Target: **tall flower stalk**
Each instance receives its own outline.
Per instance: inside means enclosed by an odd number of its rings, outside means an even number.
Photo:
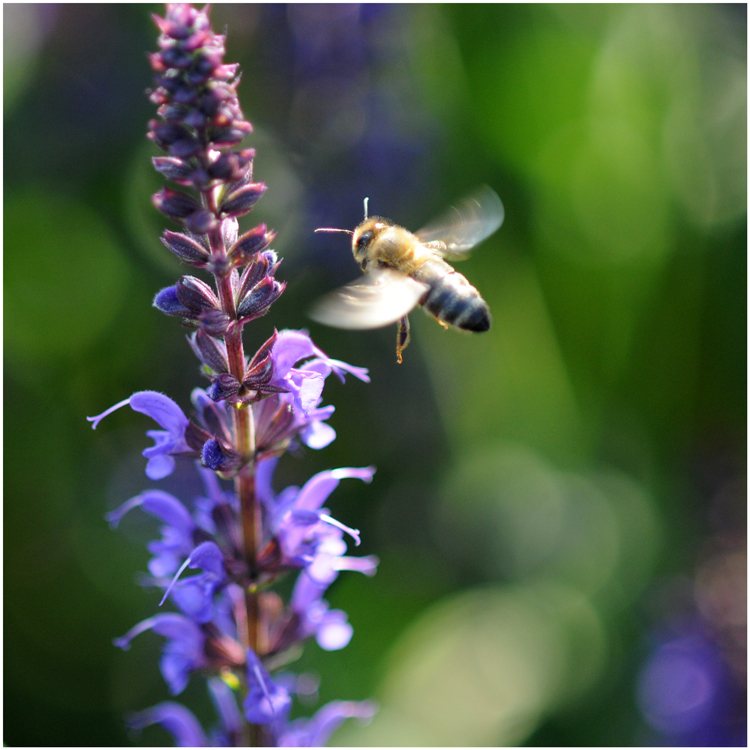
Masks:
[[[323,595],[342,569],[375,574],[377,558],[347,556],[347,536],[358,546],[360,533],[335,520],[323,506],[342,478],[372,479],[374,468],[346,468],[320,472],[303,485],[274,493],[271,479],[279,456],[300,443],[320,450],[336,437],[327,421],[334,407],[321,405],[324,382],[332,372],[343,381],[346,373],[368,382],[367,371],[327,357],[303,331],[277,330],[251,357],[244,353],[243,326],[266,314],[286,286],[276,278],[280,260],[270,247],[275,234],[262,224],[239,234],[238,219],[249,213],[267,187],[253,178],[254,150],[238,148],[251,129],[237,101],[238,65],[223,63],[225,37],[212,32],[207,9],[168,3],[165,17],[153,17],[160,31],[159,51],[149,56],[157,81],[150,95],[159,116],[150,122],[148,136],[166,155],[153,158],[154,167],[171,183],[152,196],[155,207],[179,226],[180,231],[165,230],[160,240],[183,262],[212,276],[213,286],[189,274],[155,295],[154,306],[193,330],[188,340],[210,384],[192,392],[193,413],[189,419],[173,400],[155,391],[141,391],[90,420],[94,429],[102,418],[125,404],[153,419],[162,429],[147,432],[155,444],[145,450],[147,477],[156,481],[173,473],[176,458],[196,461],[203,484],[188,504],[159,489],[144,490],[107,516],[113,528],[135,507],[161,520],[161,538],[149,543],[149,574],[144,583],[162,590],[161,605],[169,599],[180,612],[162,612],[142,621],[114,643],[125,650],[135,636],[150,630],[165,639],[159,666],[172,696],[182,692],[195,672],[205,675],[219,721],[208,735],[189,710],[170,700],[129,717],[133,729],[160,723],[183,746],[321,746],[345,718],[369,719],[375,710],[370,702],[334,701],[308,719],[289,720],[293,695],[306,692],[309,681],[281,670],[294,660],[303,642],[314,637],[324,650],[346,647],[353,633],[345,612],[330,609]],[[298,575],[288,603],[271,588],[289,573]],[[232,480],[230,491],[219,480]]]

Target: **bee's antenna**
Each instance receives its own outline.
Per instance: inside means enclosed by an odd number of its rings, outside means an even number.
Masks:
[[[367,220],[368,216],[368,207],[369,197],[364,198],[364,219]]]
[[[352,230],[341,229],[337,228],[319,228],[313,231],[317,232],[341,232],[346,233],[353,234]]]

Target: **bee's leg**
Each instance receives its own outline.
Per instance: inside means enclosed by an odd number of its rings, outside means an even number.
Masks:
[[[405,316],[399,321],[397,333],[397,360],[399,364],[402,364],[402,351],[408,346],[410,339],[410,326],[408,316]]]
[[[427,311],[429,312],[429,313],[444,330],[448,330],[450,326],[438,317],[438,315],[432,312]]]

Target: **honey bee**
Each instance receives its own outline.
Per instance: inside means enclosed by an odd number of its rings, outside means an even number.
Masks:
[[[443,259],[460,260],[466,258],[468,251],[496,231],[504,220],[504,207],[499,197],[485,185],[415,234],[381,217],[368,217],[368,200],[365,198],[365,218],[354,231],[322,227],[315,232],[344,232],[352,235],[352,253],[365,275],[324,297],[310,310],[310,317],[317,322],[343,329],[374,329],[398,322],[397,341],[397,361],[402,363],[402,354],[410,339],[408,313],[419,304],[445,328],[452,326],[469,332],[483,332],[489,329],[491,322],[489,307],[476,288]]]

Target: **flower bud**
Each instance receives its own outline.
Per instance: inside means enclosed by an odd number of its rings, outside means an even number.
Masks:
[[[241,300],[248,295],[251,290],[265,277],[270,273],[270,265],[264,255],[259,255],[255,261],[250,263],[245,267],[235,291],[235,304],[238,305]]]
[[[152,161],[154,168],[167,179],[185,185],[192,184],[191,177],[195,169],[187,162],[182,159],[172,156],[166,156],[164,157],[154,157]]]
[[[173,102],[166,102],[157,108],[157,113],[165,122],[176,123],[176,124],[183,123],[193,110],[190,108],[184,105]]]
[[[225,63],[217,66],[214,70],[214,77],[218,79],[229,80],[233,79],[237,74],[240,68],[239,63]]]
[[[201,244],[186,235],[168,230],[165,230],[163,236],[160,238],[163,244],[173,253],[184,262],[197,267],[204,267],[209,260],[209,254]]]
[[[184,433],[185,441],[192,450],[199,455],[202,453],[203,447],[207,440],[211,439],[211,434],[201,427],[200,427],[191,420],[186,428]]]
[[[222,101],[217,108],[211,123],[213,129],[212,136],[215,136],[219,131],[232,127],[236,122],[240,126],[241,115],[236,107],[232,108],[232,101]],[[212,137],[212,142],[219,142],[213,137]]]
[[[192,55],[185,50],[175,45],[165,50],[161,53],[161,57],[164,63],[167,67],[185,70],[189,68],[193,61]]]
[[[168,150],[171,155],[181,158],[190,158],[197,155],[201,150],[201,146],[200,142],[197,138],[190,136],[176,141],[169,146]]]
[[[223,373],[213,379],[211,384],[206,391],[207,394],[212,400],[217,402],[231,399],[239,393],[240,388],[240,384],[236,377],[228,373]]]
[[[286,284],[277,282],[272,276],[266,276],[243,298],[240,301],[237,307],[237,313],[238,319],[247,321],[261,316],[265,314],[270,306],[276,301],[285,289]]]
[[[215,439],[210,439],[203,446],[201,458],[203,465],[215,471],[227,472],[236,470],[243,464],[240,455],[228,447],[221,444]]]
[[[243,380],[243,384],[250,390],[259,390],[263,388],[271,378],[273,373],[273,366],[272,351],[279,334],[275,331],[272,337],[268,339],[256,353],[247,368]],[[284,388],[276,389],[272,391],[277,392],[285,390]]]
[[[191,311],[180,302],[178,298],[175,286],[170,286],[158,292],[153,301],[153,306],[165,314],[182,317],[190,317]]]
[[[193,26],[203,22],[203,14],[201,14],[195,9],[183,4],[175,4],[168,8],[168,18],[162,18],[154,14],[152,17],[155,23],[163,35],[178,40],[184,40],[194,33]]]
[[[275,232],[268,232],[265,224],[261,224],[245,233],[232,245],[228,253],[233,262],[238,265],[248,263],[253,260],[258,253],[266,249],[273,240],[275,236]]]
[[[152,196],[152,202],[156,208],[170,218],[175,219],[184,219],[200,209],[200,204],[191,196],[182,192],[169,189],[165,187]]]
[[[211,180],[206,172],[207,171],[200,167],[196,167],[191,178],[190,183],[193,187],[201,192],[205,192],[211,185]]]
[[[148,58],[152,68],[155,73],[163,73],[167,68],[160,51],[155,53],[149,53]]]
[[[209,433],[208,437],[214,437],[222,440],[223,444],[231,440],[225,428],[224,421],[226,414],[224,410],[218,407],[215,402],[206,397],[205,392],[197,390],[193,392],[191,399],[195,408],[198,421],[202,428]]]
[[[195,108],[191,108],[183,119],[184,123],[192,128],[198,129],[205,127],[207,123],[207,119],[204,113]]]
[[[227,256],[222,254],[212,255],[210,260],[206,266],[206,269],[216,277],[224,277],[228,275],[232,268],[232,266]]]
[[[232,216],[239,217],[249,212],[257,201],[266,190],[266,186],[262,183],[249,183],[227,194],[220,204],[219,211],[222,216]]]
[[[208,167],[208,173],[209,177],[227,182],[236,182],[250,176],[252,168],[252,163],[255,153],[254,149],[249,149],[239,152],[229,152],[221,153],[219,157]]]
[[[201,148],[200,142],[190,130],[183,125],[172,122],[161,123],[153,119],[149,124],[151,130],[147,135],[158,147],[174,156],[182,158],[188,158],[197,154]]]
[[[212,73],[212,69],[209,65],[201,66],[199,60],[194,68],[186,72],[185,80],[192,88],[196,89],[201,87],[206,84],[211,77]]]
[[[195,234],[206,234],[215,228],[217,223],[217,219],[212,212],[204,208],[200,209],[189,215],[184,221],[186,227]]]
[[[163,87],[171,93],[174,100],[179,103],[191,106],[194,106],[197,96],[195,89],[182,81],[177,80]]]
[[[177,282],[176,289],[177,297],[182,304],[189,310],[197,315],[205,310],[221,310],[220,302],[209,285],[197,278],[190,276],[184,276]]]
[[[201,330],[199,330],[191,337],[187,337],[194,352],[201,362],[207,366],[216,373],[229,373],[229,364],[225,344]]]
[[[240,143],[247,134],[251,132],[252,128],[248,121],[233,119],[230,126],[222,127],[217,127],[211,130],[210,135],[210,141],[218,147],[231,147]]]
[[[229,315],[222,310],[210,309],[205,309],[198,317],[198,323],[201,329],[211,336],[224,336],[230,329],[233,322]]]
[[[155,141],[158,145],[166,150],[171,144],[192,136],[191,132],[186,128],[177,122],[161,122],[158,120],[149,120],[149,127],[150,131],[148,137]]]

